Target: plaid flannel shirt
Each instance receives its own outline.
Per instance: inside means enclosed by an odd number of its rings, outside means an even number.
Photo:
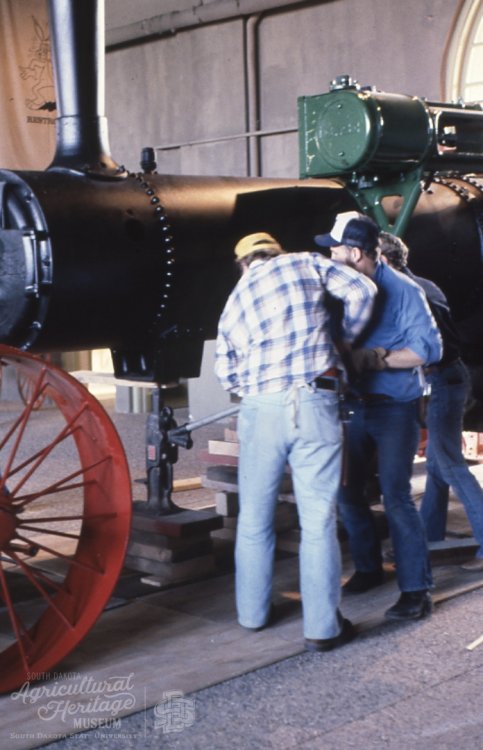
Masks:
[[[285,253],[268,260],[254,261],[231,293],[220,319],[216,347],[215,372],[224,389],[242,396],[281,391],[310,381],[333,366],[340,366],[340,361],[331,333],[331,317],[326,301],[326,293],[343,302],[342,338],[350,343],[360,334],[370,317],[377,288],[369,278],[342,264],[336,263],[315,252]]]

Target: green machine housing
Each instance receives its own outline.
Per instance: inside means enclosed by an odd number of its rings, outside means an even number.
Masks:
[[[301,177],[338,177],[343,179],[363,211],[371,213],[380,226],[401,234],[421,193],[423,179],[436,173],[483,171],[483,110],[480,104],[471,105],[430,102],[417,97],[380,92],[368,87],[362,88],[348,76],[343,75],[334,80],[328,93],[298,98],[300,170]],[[381,203],[384,195],[402,195],[403,206],[395,225],[389,227]]]

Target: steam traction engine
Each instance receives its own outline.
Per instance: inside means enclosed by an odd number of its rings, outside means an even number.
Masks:
[[[131,512],[131,482],[122,443],[101,405],[75,380],[34,353],[110,347],[116,378],[158,383],[158,398],[163,384],[199,374],[204,340],[214,338],[221,309],[236,280],[231,250],[241,235],[262,229],[273,233],[288,250],[311,248],[313,235],[329,230],[336,213],[362,206],[385,225],[405,233],[411,248],[411,268],[439,282],[450,298],[464,337],[467,360],[477,369],[483,365],[480,330],[483,326],[481,224],[482,197],[480,177],[449,174],[449,170],[482,169],[482,114],[479,110],[428,104],[416,99],[361,91],[346,80],[318,101],[301,100],[302,177],[315,179],[279,180],[158,176],[149,149],[143,154],[142,173],[130,174],[111,158],[103,106],[104,6],[96,0],[51,0],[49,6],[58,104],[57,147],[52,165],[43,173],[0,171],[0,353],[3,366],[19,372],[32,383],[27,405],[5,403],[0,414],[0,574],[1,620],[0,687],[4,692],[52,668],[81,640],[101,613],[120,574],[129,536]],[[47,420],[49,440],[39,445],[34,431],[38,419]],[[27,608],[16,598],[19,588],[34,592],[36,605]],[[34,403],[46,396],[55,407],[39,416]],[[167,452],[177,440],[175,430],[163,431]],[[170,513],[169,500],[161,492],[159,514]],[[66,471],[62,461],[66,452],[79,468]],[[452,151],[451,159],[442,152],[447,144]]]

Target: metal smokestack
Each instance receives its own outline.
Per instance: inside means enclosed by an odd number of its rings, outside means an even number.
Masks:
[[[53,63],[58,113],[56,123],[57,143],[55,155],[49,170],[62,168],[105,177],[123,176],[124,170],[111,157],[109,144],[107,119],[105,115],[105,23],[104,0],[48,0]]]

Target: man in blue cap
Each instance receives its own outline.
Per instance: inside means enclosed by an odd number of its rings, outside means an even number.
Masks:
[[[432,581],[424,527],[411,495],[412,466],[419,439],[419,403],[423,388],[422,366],[438,361],[442,353],[441,337],[422,290],[418,285],[380,261],[378,226],[365,215],[353,211],[339,214],[330,233],[315,237],[316,244],[330,249],[332,258],[361,272],[373,280],[378,289],[371,321],[353,345],[351,357],[354,372],[353,394],[348,403],[353,414],[348,427],[348,477],[340,492],[339,508],[342,521],[347,531],[356,573],[344,585],[345,591],[355,593],[363,592],[381,584],[384,579],[380,541],[373,514],[363,493],[372,458],[377,451],[379,477],[385,509],[395,553],[397,581],[401,592],[398,602],[385,613],[386,619],[397,620],[417,619],[429,615],[433,606],[429,592]]]

